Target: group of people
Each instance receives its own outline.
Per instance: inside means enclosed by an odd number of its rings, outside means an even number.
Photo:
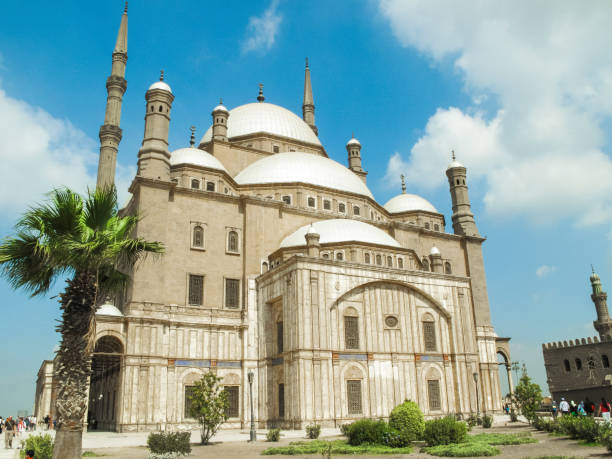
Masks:
[[[4,443],[5,449],[13,448],[13,442],[16,437],[20,437],[25,432],[31,432],[36,430],[37,428],[38,421],[36,416],[30,415],[32,416],[18,417],[14,418],[10,415],[5,419],[0,415],[0,434],[4,433]],[[53,428],[53,424],[49,415],[48,414],[40,424],[43,428],[48,429]]]
[[[581,401],[577,404],[572,400],[568,402],[563,396],[558,406],[554,400],[552,403],[552,413],[555,418],[559,412],[564,416],[601,416],[606,423],[610,423],[610,413],[612,408],[609,402],[604,398],[597,404],[591,401],[588,397],[583,401]]]

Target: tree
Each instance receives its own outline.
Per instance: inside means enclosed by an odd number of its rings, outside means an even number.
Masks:
[[[191,416],[197,420],[200,425],[201,431],[201,443],[204,445],[208,444],[210,439],[214,436],[220,425],[228,419],[227,410],[229,405],[227,392],[219,385],[222,379],[211,372],[204,374],[200,380],[196,382],[192,389],[190,398],[191,402],[190,411]]]
[[[525,365],[523,365],[522,376],[514,392],[515,401],[523,415],[531,422],[536,418],[536,410],[541,406],[542,394],[539,384],[533,383],[527,372]]]
[[[117,292],[124,287],[136,262],[148,253],[163,253],[163,244],[132,237],[139,219],[135,215],[119,216],[115,186],[91,192],[84,198],[69,189],[57,189],[50,193],[49,201],[27,209],[15,226],[15,236],[7,238],[0,244],[0,272],[15,289],[20,288],[30,292],[32,296],[45,295],[59,276],[70,276],[59,299],[62,316],[57,329],[62,336],[57,356],[54,377],[58,385],[56,408],[56,430],[53,459],[81,459],[82,427],[87,404],[88,378],[91,372],[91,358],[95,337],[95,312],[100,299]]]

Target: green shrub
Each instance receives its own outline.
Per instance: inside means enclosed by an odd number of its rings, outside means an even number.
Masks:
[[[387,425],[385,431],[383,432],[382,443],[387,446],[394,448],[404,448],[410,446],[411,440],[409,433],[406,431],[399,431]]]
[[[482,424],[483,428],[491,428],[493,423],[493,418],[491,415],[487,415],[485,414],[482,419]]]
[[[429,446],[444,445],[454,443],[460,443],[466,440],[467,436],[467,424],[461,421],[456,421],[454,417],[450,416],[438,419],[430,420],[425,423],[423,438]]]
[[[52,459],[54,443],[52,437],[48,434],[44,434],[42,435],[32,435],[21,442],[21,458],[25,457],[25,450],[34,450],[36,459]]]
[[[387,423],[383,421],[377,421],[365,418],[367,419],[361,419],[351,424],[347,429],[347,433],[348,443],[353,446],[360,445],[364,443],[373,444],[383,444],[383,435],[388,429]]]
[[[344,423],[346,424],[342,424],[340,427],[341,434],[347,437],[348,437],[348,432],[350,429],[350,425],[351,427],[352,423]]]
[[[280,438],[280,429],[278,428],[272,428],[274,429],[269,429],[269,430],[266,436],[266,441],[271,442],[278,442]]]
[[[319,437],[321,430],[321,426],[318,424],[314,423],[314,424],[307,425],[305,429],[306,431],[307,438],[312,439],[316,439]]]
[[[466,421],[468,426],[470,429],[475,426],[477,425],[481,425],[482,423],[482,418],[477,416],[473,414],[471,414],[467,419]]]
[[[612,429],[607,425],[603,425],[600,427],[600,431],[598,440],[602,445],[606,447],[608,452],[612,452]]]
[[[156,454],[178,453],[180,455],[187,455],[191,453],[191,446],[190,444],[191,432],[151,432],[147,439],[147,446],[151,453]]]
[[[425,425],[424,417],[418,405],[414,402],[407,400],[405,402],[395,407],[390,414],[389,421],[389,426],[393,429],[399,431],[409,439],[409,441],[415,441],[421,439],[422,437]]]
[[[469,457],[490,456],[494,456],[500,454],[500,450],[497,448],[484,443],[465,443],[461,444],[457,444],[441,445],[425,448],[424,451],[431,455],[445,457]]]
[[[586,441],[590,443],[596,442],[600,437],[600,425],[591,417],[587,417],[583,417],[577,418],[576,429],[577,437]]]

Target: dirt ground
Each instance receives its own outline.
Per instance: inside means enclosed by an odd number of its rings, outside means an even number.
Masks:
[[[539,443],[511,446],[500,446],[502,453],[496,458],[505,459],[515,459],[529,457],[554,456],[569,456],[599,458],[609,457],[604,447],[594,447],[579,445],[577,441],[562,437],[554,437],[542,432],[538,432],[526,426],[500,427],[484,430],[475,428],[472,433],[486,432],[509,433],[529,431],[534,438],[538,439]],[[270,443],[263,441],[259,441],[254,444],[243,442],[233,442],[217,443],[207,446],[193,445],[191,458],[237,459],[243,459],[253,457],[263,457],[259,454],[267,448],[273,446],[285,446],[296,439],[282,439],[277,443]],[[132,447],[128,448],[100,448],[89,450],[108,458],[146,459],[148,450],[144,447]],[[434,456],[418,452],[420,448],[416,447],[414,453],[407,455],[363,456],[346,456],[352,458],[368,458],[372,457],[393,458],[433,458]],[[298,457],[322,459],[320,455],[299,456]],[[291,458],[297,456],[271,456],[277,458]]]

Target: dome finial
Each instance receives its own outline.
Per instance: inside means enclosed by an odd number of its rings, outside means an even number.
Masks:
[[[405,177],[402,173],[400,176],[401,180],[401,184],[402,192],[404,195],[406,192]]]
[[[451,150],[452,156],[452,161],[455,161],[456,159],[454,150],[455,149]]]
[[[308,57],[306,57],[305,60],[305,67],[308,68],[309,68]]]
[[[190,140],[190,146],[193,147],[194,147],[195,141],[195,135],[196,127],[192,125],[190,128],[191,133]]]
[[[163,68],[160,72],[160,81],[164,81],[164,71]]]
[[[128,9],[128,1],[125,2],[124,13],[126,13],[127,15]]]
[[[263,84],[261,83],[259,83],[259,93],[257,99],[259,102],[263,102],[265,99],[263,93]]]
[[[220,101],[219,104],[222,105],[223,105],[223,101],[222,97],[220,97]]]

